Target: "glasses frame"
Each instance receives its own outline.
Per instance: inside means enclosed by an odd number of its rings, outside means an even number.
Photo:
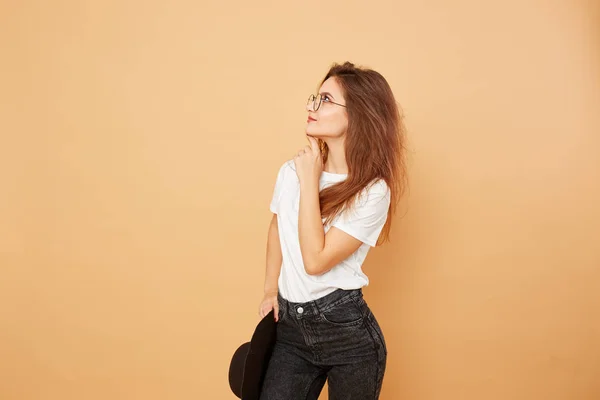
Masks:
[[[309,105],[312,101],[312,107],[313,111],[317,111],[320,107],[322,102],[323,102],[323,96],[320,94],[317,95],[311,94],[308,99],[306,104]],[[336,105],[347,108],[347,106],[339,103],[333,102],[332,100],[328,100],[327,103],[335,104]],[[318,97],[319,98],[319,102],[318,107],[316,101]]]

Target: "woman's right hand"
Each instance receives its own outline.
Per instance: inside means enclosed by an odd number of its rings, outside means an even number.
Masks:
[[[262,319],[266,315],[272,310],[274,310],[274,316],[276,323],[278,320],[279,309],[278,298],[278,292],[277,291],[273,292],[269,292],[265,293],[262,301],[259,307],[259,314]]]

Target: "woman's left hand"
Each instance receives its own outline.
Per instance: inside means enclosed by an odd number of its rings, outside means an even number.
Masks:
[[[294,158],[294,162],[296,169],[296,173],[301,183],[312,179],[316,182],[318,182],[323,168],[323,163],[320,149],[317,140],[313,137],[307,135],[310,145],[306,146],[298,152]]]

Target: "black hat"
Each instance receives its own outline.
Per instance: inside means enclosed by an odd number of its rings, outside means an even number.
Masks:
[[[237,397],[243,400],[258,400],[260,395],[261,388],[270,357],[276,340],[276,322],[274,319],[274,312],[272,309],[259,323],[256,328],[250,342],[243,343],[235,352],[230,363],[229,376],[229,380],[230,388]]]

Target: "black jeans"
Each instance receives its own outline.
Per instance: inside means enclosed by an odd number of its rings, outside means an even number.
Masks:
[[[387,350],[384,337],[378,323],[363,297],[362,289],[350,290],[338,290],[314,301],[303,303],[291,303],[279,296],[279,321],[277,327],[277,340],[266,373],[260,400],[317,400],[327,379],[330,400],[370,400],[379,398],[386,366]]]

